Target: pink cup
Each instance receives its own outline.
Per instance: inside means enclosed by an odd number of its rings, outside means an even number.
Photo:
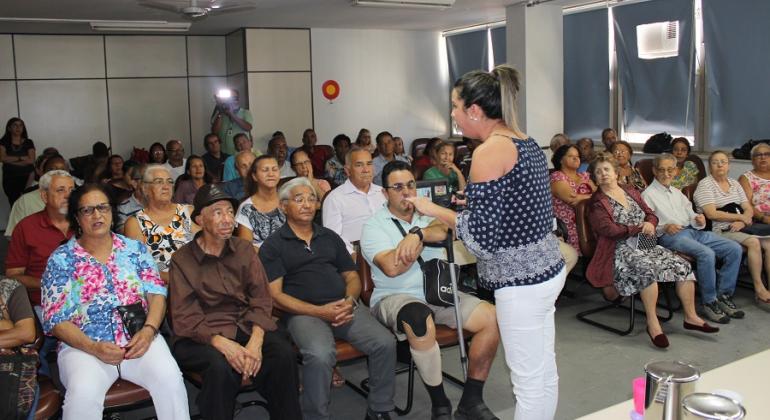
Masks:
[[[634,409],[637,413],[642,414],[644,413],[645,400],[646,386],[646,381],[645,377],[637,377],[632,380],[633,395]]]

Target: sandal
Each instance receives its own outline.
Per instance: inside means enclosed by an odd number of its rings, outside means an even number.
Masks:
[[[758,296],[755,296],[755,301],[758,307],[764,310],[769,311],[770,311],[770,298],[762,299]]]
[[[345,378],[342,376],[337,367],[333,368],[332,385],[335,388],[340,388],[344,386],[345,384]]]

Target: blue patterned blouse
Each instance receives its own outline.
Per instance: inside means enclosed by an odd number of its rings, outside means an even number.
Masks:
[[[73,238],[56,249],[50,257],[45,271],[41,279],[41,287],[43,314],[43,326],[46,333],[50,333],[57,324],[68,321],[80,328],[88,337],[95,341],[113,342],[121,346],[127,344],[128,340],[115,307],[134,303],[140,300],[147,309],[146,293],[156,294],[166,296],[166,287],[160,276],[155,262],[144,244],[117,234],[112,234],[113,250],[106,264],[101,263],[92,256]]]
[[[532,138],[524,140],[512,139],[518,151],[518,161],[511,171],[496,180],[468,184],[465,191],[468,199],[468,208],[457,216],[457,233],[471,253],[477,256],[480,281],[483,287],[494,290],[503,287],[539,284],[554,277],[564,266],[556,237],[552,234],[553,226],[553,214],[548,169],[544,153]]]

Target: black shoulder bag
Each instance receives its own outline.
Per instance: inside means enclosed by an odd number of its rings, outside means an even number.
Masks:
[[[443,259],[435,258],[426,262],[419,256],[417,260],[423,273],[423,285],[425,298],[427,303],[432,305],[446,307],[454,306],[454,302],[452,284],[450,274],[450,267],[454,267],[456,278],[459,278],[459,267],[451,265]],[[405,238],[407,234],[398,220],[390,218]]]

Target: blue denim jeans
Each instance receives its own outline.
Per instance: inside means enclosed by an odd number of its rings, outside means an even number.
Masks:
[[[736,242],[719,236],[711,232],[703,231],[688,227],[673,235],[665,234],[659,237],[659,243],[666,248],[683,253],[695,258],[697,266],[696,275],[701,297],[703,303],[713,303],[717,298],[717,293],[733,295],[735,288],[742,255],[742,247]],[[716,263],[717,259],[722,262],[721,268],[716,271]]]

